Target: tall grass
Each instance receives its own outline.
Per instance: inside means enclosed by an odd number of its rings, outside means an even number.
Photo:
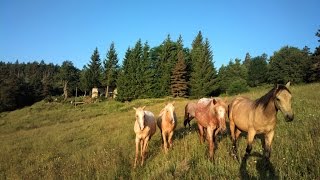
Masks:
[[[70,179],[188,179],[245,179],[249,178],[270,179],[284,178],[293,179],[318,179],[320,175],[320,113],[319,109],[320,103],[320,84],[292,86],[293,98],[293,108],[295,112],[295,118],[293,122],[287,123],[279,112],[270,163],[261,158],[262,149],[259,137],[254,140],[252,155],[246,160],[236,161],[230,156],[231,142],[229,133],[218,136],[218,146],[215,152],[215,158],[213,162],[209,161],[207,144],[200,144],[194,119],[191,130],[183,127],[184,106],[190,100],[184,99],[176,99],[176,109],[179,122],[174,137],[174,146],[166,156],[161,146],[160,134],[159,129],[152,138],[149,145],[148,155],[145,166],[133,169],[134,153],[134,139],[135,135],[133,131],[134,117],[134,110],[131,108],[146,105],[146,109],[158,114],[166,102],[173,99],[154,99],[138,100],[128,103],[122,103],[111,101],[74,107],[70,104],[50,103],[40,102],[28,107],[11,112],[0,113],[0,179],[59,179],[63,178]],[[252,90],[244,95],[254,98],[260,97],[272,88],[268,86]],[[246,134],[239,141],[239,154],[243,157],[246,147]]]

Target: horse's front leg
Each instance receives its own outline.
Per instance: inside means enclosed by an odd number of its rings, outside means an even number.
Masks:
[[[207,139],[209,143],[209,156],[210,160],[213,160],[214,152],[214,130],[212,128],[208,127],[207,130]]]
[[[273,139],[274,135],[274,131],[273,130],[271,131],[270,132],[265,134],[265,145],[264,150],[265,156],[268,160],[270,158],[271,152],[271,146]]]
[[[140,141],[137,137],[135,140],[136,145],[135,152],[135,158],[134,167],[135,169],[138,160],[139,152],[139,143]]]
[[[164,131],[162,131],[163,147],[164,146],[165,153],[169,152],[168,151],[168,147],[166,137],[166,132]]]

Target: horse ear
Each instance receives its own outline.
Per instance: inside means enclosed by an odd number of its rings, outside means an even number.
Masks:
[[[134,110],[138,110],[134,107],[133,108]]]
[[[172,104],[173,106],[175,103],[175,101],[173,101]]]
[[[144,110],[146,106],[144,106],[143,105],[142,110]]]
[[[285,85],[288,89],[291,83],[290,81],[286,83],[288,84]]]
[[[217,103],[217,100],[214,98],[213,97],[212,102],[214,105]]]

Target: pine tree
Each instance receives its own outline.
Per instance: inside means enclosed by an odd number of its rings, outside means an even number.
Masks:
[[[187,67],[185,63],[183,50],[181,48],[180,51],[178,53],[178,61],[176,64],[174,69],[173,70],[171,78],[171,94],[175,97],[187,97],[188,87],[186,77],[187,72],[186,69]]]
[[[174,67],[177,61],[177,48],[176,43],[171,40],[170,35],[168,35],[166,39],[160,46],[158,53],[159,53],[158,58],[155,63],[157,64],[158,71],[157,69],[156,73],[158,77],[158,78],[156,83],[158,88],[158,94],[161,96],[168,96],[171,94],[170,85],[171,74]]]
[[[88,63],[89,74],[88,72],[89,80],[89,86],[91,90],[94,87],[100,87],[101,83],[101,62],[99,53],[97,48],[96,48],[93,53],[91,57],[91,60],[89,64]]]
[[[251,57],[249,53],[247,51],[245,58],[244,62],[243,60],[243,64],[248,70],[250,65],[251,59]]]
[[[104,61],[104,84],[106,87],[106,95],[105,93],[106,98],[108,97],[109,87],[115,88],[116,84],[117,73],[119,68],[118,63],[118,59],[114,44],[114,42],[112,42],[106,56],[106,58]]]
[[[142,74],[142,83],[143,85],[142,90],[140,96],[142,98],[147,98],[154,97],[155,95],[153,91],[155,90],[155,68],[153,65],[151,58],[150,49],[150,47],[147,42],[146,41],[143,47],[142,58],[141,64]]]
[[[135,93],[135,72],[134,65],[132,62],[132,51],[129,47],[126,52],[122,67],[120,68],[119,75],[117,81],[117,93],[118,91],[117,100],[124,102],[122,101],[130,101],[136,98],[134,97]]]
[[[192,66],[192,70],[190,82],[191,90],[191,95],[198,98],[204,96],[208,96],[214,94],[217,88],[217,86],[215,86],[216,82],[216,71],[214,67],[212,53],[210,49],[210,44],[208,39],[206,39],[204,43],[202,42],[203,38],[201,32],[202,31],[200,31],[195,39],[192,44],[191,56]]]

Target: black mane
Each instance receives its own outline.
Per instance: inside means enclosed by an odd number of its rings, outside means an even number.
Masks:
[[[280,91],[285,90],[286,90],[291,94],[290,90],[285,86],[283,85],[278,85],[272,89],[267,93],[263,96],[259,98],[254,101],[254,107],[257,108],[258,106],[262,106],[265,110],[267,106],[269,102],[269,101],[274,99],[276,94]]]

